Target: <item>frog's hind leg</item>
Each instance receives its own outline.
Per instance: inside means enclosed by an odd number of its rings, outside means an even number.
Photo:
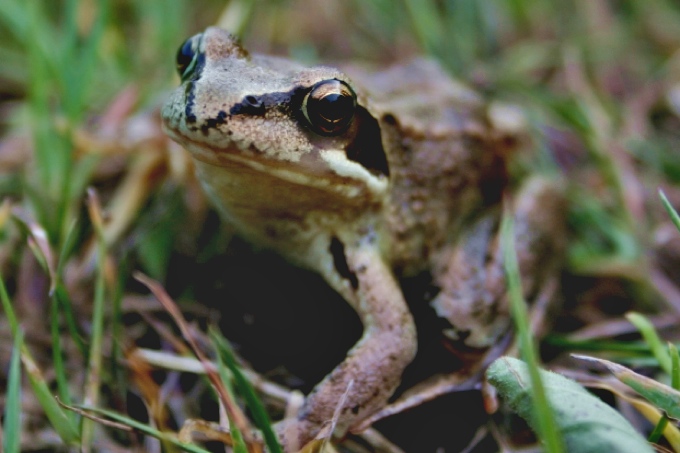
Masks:
[[[440,256],[434,274],[440,292],[431,304],[439,316],[448,320],[452,328],[445,330],[452,349],[468,360],[478,360],[508,332],[511,325],[503,260],[499,234],[500,215],[497,211],[481,218],[457,244]],[[527,301],[539,300],[545,292],[545,288],[554,287],[563,249],[564,237],[564,198],[561,190],[555,183],[542,178],[533,178],[524,184],[512,201],[511,211],[514,217],[514,237],[524,295]]]
[[[340,436],[383,407],[399,384],[403,370],[414,358],[416,351],[416,335],[414,322],[398,285],[390,269],[384,262],[378,249],[371,244],[344,244],[337,242],[331,248],[334,264],[325,277],[345,298],[358,313],[364,325],[364,334],[342,362],[316,386],[295,418],[283,421],[278,428],[286,451],[295,451],[320,435],[329,434],[330,430]],[[335,426],[328,428],[335,414]]]

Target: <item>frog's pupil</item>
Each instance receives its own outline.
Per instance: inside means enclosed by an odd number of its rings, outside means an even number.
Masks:
[[[325,135],[332,135],[342,133],[350,123],[354,115],[354,111],[356,104],[356,99],[354,93],[348,85],[336,79],[319,82],[311,91],[307,101],[305,114],[312,125],[321,133]]]
[[[320,116],[329,121],[334,122],[352,115],[353,106],[353,99],[349,96],[338,93],[333,93],[325,96],[318,101],[317,111]]]

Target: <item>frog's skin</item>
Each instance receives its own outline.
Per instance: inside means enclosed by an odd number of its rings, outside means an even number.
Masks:
[[[350,76],[326,66],[308,68],[285,59],[248,54],[229,33],[217,28],[210,28],[186,41],[178,54],[178,65],[183,81],[161,110],[166,132],[193,155],[199,179],[224,218],[254,243],[274,249],[296,264],[317,271],[357,311],[364,326],[364,335],[349,352],[345,360],[315,387],[295,419],[284,421],[278,428],[286,451],[295,451],[320,433],[341,403],[335,434],[341,435],[384,406],[398,385],[402,372],[416,355],[416,328],[397,281],[400,277],[428,271],[440,292],[432,303],[437,312],[452,324],[448,334],[461,349],[483,350],[506,334],[509,326],[502,266],[497,244],[498,202],[505,185],[505,163],[512,148],[508,134],[493,126],[485,105],[474,92],[454,82],[433,62],[421,60],[371,75],[357,70]],[[558,194],[543,180],[534,180],[523,188],[514,205],[520,263],[528,294],[540,284],[549,258],[557,249],[549,238],[559,231]]]

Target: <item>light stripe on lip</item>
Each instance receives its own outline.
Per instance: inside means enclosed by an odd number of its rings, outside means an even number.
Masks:
[[[363,196],[367,192],[385,191],[387,184],[387,178],[378,179],[374,177],[358,164],[352,162],[348,163],[357,167],[355,171],[342,174],[336,172],[324,174],[311,174],[297,169],[305,166],[291,164],[288,169],[279,164],[271,164],[265,159],[259,160],[222,149],[216,152],[214,149],[202,147],[192,143],[184,146],[192,155],[196,159],[212,166],[225,168],[225,172],[229,172],[229,162],[250,168],[253,170],[287,182],[326,191],[341,194],[345,197],[352,198]],[[358,176],[360,172],[369,179],[353,177]]]

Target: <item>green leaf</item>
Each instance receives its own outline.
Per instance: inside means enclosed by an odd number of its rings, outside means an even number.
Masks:
[[[542,370],[541,374],[549,402],[553,410],[555,422],[562,435],[566,451],[584,453],[616,452],[623,453],[653,453],[653,449],[637,431],[617,411],[589,393],[578,383],[554,373]],[[537,429],[533,410],[529,374],[526,364],[516,358],[502,357],[492,363],[486,374],[487,378],[513,410],[526,420],[532,428]]]

